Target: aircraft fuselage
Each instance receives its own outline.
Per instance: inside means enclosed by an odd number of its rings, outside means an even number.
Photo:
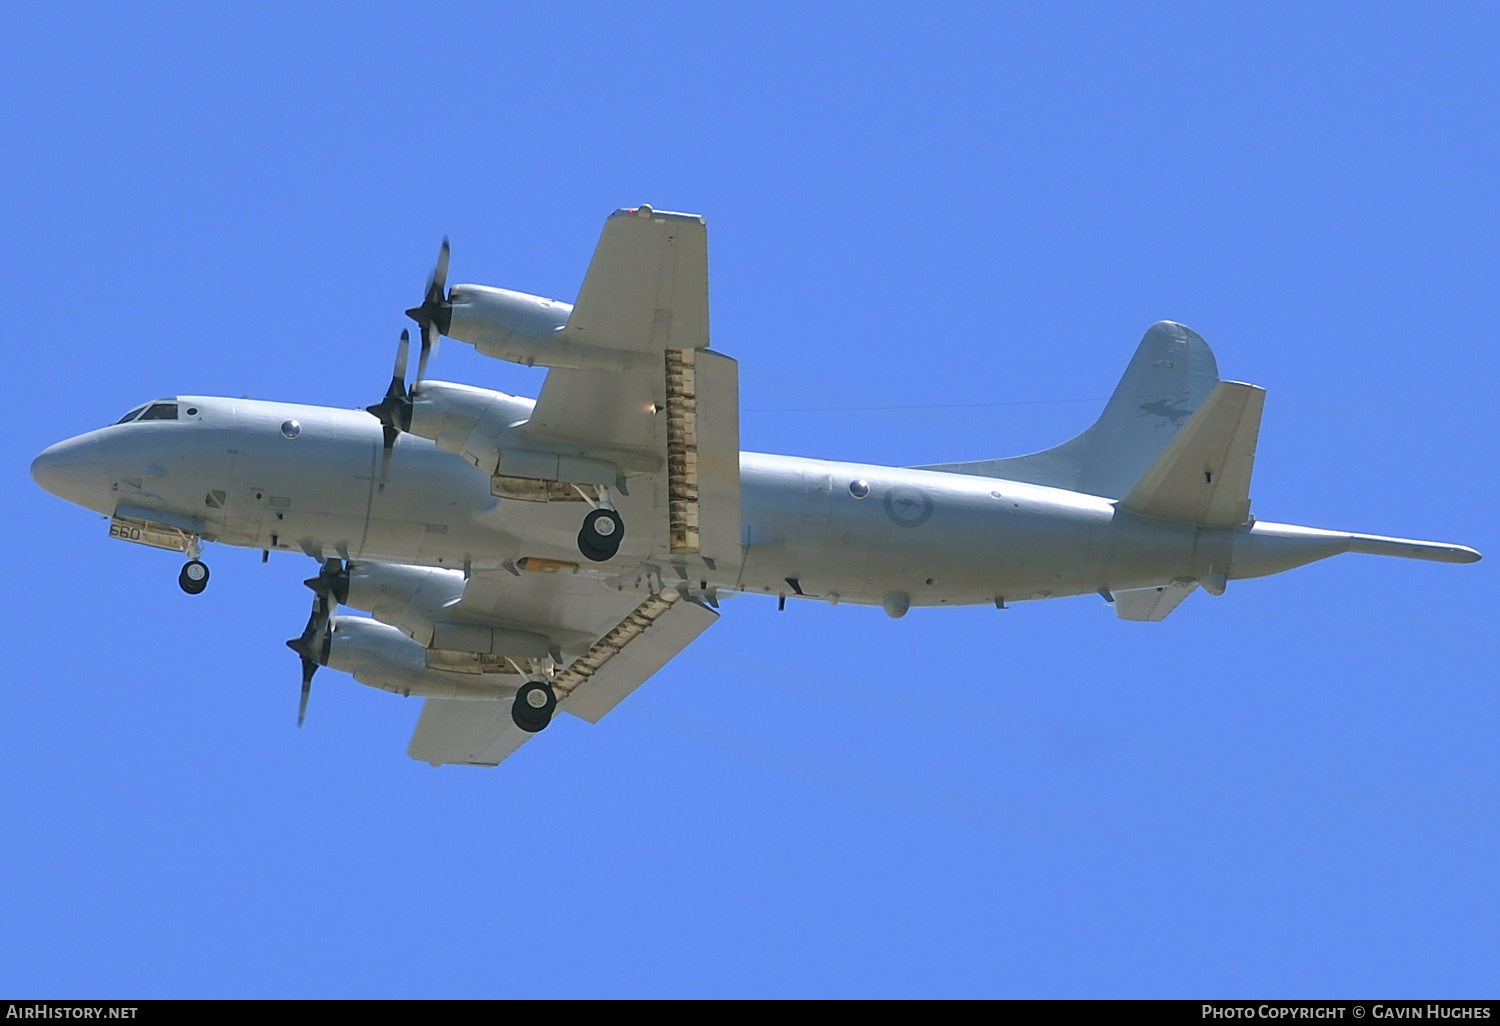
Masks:
[[[255,549],[454,568],[512,568],[523,556],[581,565],[579,572],[608,577],[639,572],[661,541],[646,534],[654,518],[631,513],[653,481],[645,477],[613,499],[626,525],[625,544],[609,563],[580,562],[575,540],[582,502],[529,502],[493,496],[488,475],[424,439],[402,434],[385,462],[380,424],[364,411],[209,397],[178,397],[179,420],[121,423],[57,444],[38,457],[33,472],[47,490],[100,513],[141,516],[183,526],[206,540]],[[1351,534],[1252,523],[1235,528],[1194,526],[1133,515],[1108,498],[980,476],[750,453],[741,454],[742,560],[738,566],[694,564],[679,571],[701,588],[880,605],[896,616],[908,606],[1002,603],[1187,582],[1257,576],[1350,550]]]

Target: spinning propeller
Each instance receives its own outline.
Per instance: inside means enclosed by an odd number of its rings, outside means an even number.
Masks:
[[[445,294],[450,248],[446,236],[440,248],[437,262],[428,282],[422,304],[405,311],[418,325],[421,339],[419,360],[415,382],[409,387],[405,383],[410,341],[409,332],[402,330],[392,379],[383,401],[366,409],[382,423],[384,437],[384,450],[381,478],[383,483],[389,467],[391,451],[398,434],[410,430],[413,403],[425,378],[428,361],[442,334],[446,333],[451,321],[451,305]]]
[[[331,644],[332,614],[335,607],[347,599],[348,591],[348,571],[339,559],[331,558],[326,560],[319,574],[303,583],[315,592],[311,615],[301,636],[287,641],[286,645],[301,657],[302,679],[298,719],[299,729],[304,722],[309,698],[311,681],[318,667],[326,664]]]
[[[400,338],[392,379],[385,396],[380,403],[367,407],[367,411],[375,416],[382,424],[384,435],[384,447],[387,458],[397,436],[410,428],[413,390],[408,391],[405,380],[409,349],[409,331],[403,330]],[[426,355],[425,348],[421,359],[425,365]]]
[[[449,241],[445,236],[441,245],[437,261],[429,281],[421,304],[406,311],[407,315],[418,324],[422,334],[422,355],[418,371],[418,380],[423,379],[427,354],[436,347],[440,334],[446,334],[450,325],[452,308],[445,292],[450,252]]]

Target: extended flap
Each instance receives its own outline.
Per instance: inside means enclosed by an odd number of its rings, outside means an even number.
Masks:
[[[670,543],[671,554],[699,554],[709,559],[734,563],[741,558],[741,498],[737,362],[726,356],[705,350],[668,352],[666,359],[667,452]]]
[[[565,694],[558,707],[594,724],[717,620],[719,614],[690,600],[681,599],[674,591],[649,598],[556,678],[554,687]]]

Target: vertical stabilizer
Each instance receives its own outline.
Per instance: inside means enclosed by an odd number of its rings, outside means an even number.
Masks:
[[[1104,411],[1091,427],[1070,441],[1042,452],[1012,458],[927,466],[923,469],[999,478],[1073,490],[1111,498],[1122,498],[1219,382],[1216,360],[1206,341],[1184,325],[1162,320],[1149,328]]]

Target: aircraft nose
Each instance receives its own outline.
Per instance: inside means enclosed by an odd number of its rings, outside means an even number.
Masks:
[[[38,485],[48,492],[75,504],[104,513],[110,512],[113,504],[103,444],[95,437],[80,436],[50,446],[35,458],[31,466],[31,473]]]

